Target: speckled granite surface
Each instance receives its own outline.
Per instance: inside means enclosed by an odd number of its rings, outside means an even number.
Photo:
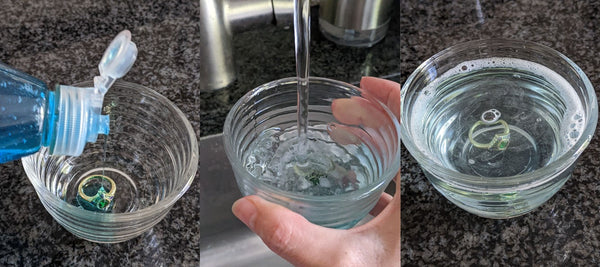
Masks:
[[[512,266],[598,266],[600,262],[600,137],[597,131],[588,149],[583,153],[572,177],[557,194],[546,203],[527,215],[507,220],[494,220],[481,218],[466,212],[452,204],[436,191],[426,179],[415,161],[403,147],[402,167],[402,264],[406,266],[469,266],[473,265]],[[593,1],[425,1],[402,0],[401,5],[401,63],[402,82],[423,61],[444,48],[463,41],[496,37],[534,41],[552,47],[570,58],[583,69],[599,92],[600,79],[599,40],[600,3]],[[476,2],[481,2],[481,17],[477,11]]]
[[[98,72],[97,66],[105,48],[116,34],[124,29],[129,29],[139,50],[138,58],[132,69],[123,80],[147,86],[167,97],[185,113],[199,136],[199,106],[200,98],[198,78],[199,61],[198,1],[99,1],[82,0],[76,1],[0,1],[0,60],[37,77],[51,85],[58,83],[69,84],[91,80]],[[199,200],[198,173],[190,189],[174,206],[168,215],[150,231],[139,237],[123,243],[108,245],[97,244],[79,239],[62,228],[44,209],[23,170],[20,161],[0,165],[0,266],[14,265],[19,266],[59,265],[78,266],[197,266],[199,262]]]

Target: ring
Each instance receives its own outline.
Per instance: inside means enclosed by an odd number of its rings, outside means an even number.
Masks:
[[[106,176],[102,175],[93,175],[87,177],[79,184],[78,191],[79,196],[83,199],[92,204],[97,208],[102,210],[109,206],[113,199],[115,194],[116,189],[116,185],[114,181],[110,178]],[[83,190],[83,185],[87,183],[88,181],[93,179],[98,179],[105,180],[110,182],[110,191],[106,193],[105,187],[101,185],[97,191],[95,195],[91,196],[85,194]]]
[[[508,124],[503,120],[497,120],[493,122],[483,121],[479,120],[473,125],[469,131],[468,136],[471,143],[474,147],[480,148],[490,149],[495,146],[499,150],[505,150],[507,149],[510,137],[510,128]],[[472,136],[474,131],[478,126],[483,125],[491,126],[497,124],[501,124],[505,130],[499,134],[495,134],[493,139],[488,143],[480,143],[474,140]]]

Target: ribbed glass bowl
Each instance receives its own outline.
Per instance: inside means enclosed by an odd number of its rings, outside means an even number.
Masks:
[[[292,144],[297,144],[297,78],[285,78],[262,85],[249,92],[236,103],[227,116],[224,128],[224,144],[240,190],[245,195],[256,194],[267,200],[284,206],[302,215],[313,223],[332,228],[350,228],[367,215],[376,203],[386,186],[397,173],[400,165],[399,122],[386,106],[365,92],[349,84],[325,78],[311,77],[309,84],[308,140],[319,145],[308,149],[304,152],[285,154]],[[296,171],[284,164],[271,164],[270,160],[277,158],[280,152],[284,154],[282,162],[287,155],[306,155],[319,164],[328,164],[334,158],[344,162],[336,167],[352,165],[357,181],[355,190],[349,189],[346,178],[335,178],[331,171],[323,178],[309,182],[290,173]],[[333,114],[332,105],[336,99],[352,100],[370,107],[370,117],[378,119],[351,123],[340,121],[341,113],[357,115],[358,106]],[[253,165],[256,159],[263,162],[250,172],[248,165]],[[257,173],[259,169],[276,174],[274,176]],[[363,168],[366,174],[361,176],[357,170]],[[359,160],[354,162],[349,155],[356,156]],[[343,184],[336,189],[332,189],[339,184]],[[350,142],[339,142],[343,139]]]
[[[449,200],[465,210],[483,217],[500,219],[518,216],[529,212],[541,205],[557,192],[571,176],[578,158],[590,142],[595,132],[598,118],[598,104],[594,89],[587,76],[573,61],[555,50],[537,43],[515,40],[492,39],[472,41],[455,45],[440,52],[425,61],[409,76],[402,89],[401,102],[402,140],[407,149],[420,165],[432,185]]]
[[[23,166],[41,201],[48,212],[66,229],[78,237],[95,242],[108,243],[121,242],[135,237],[150,229],[166,215],[172,206],[186,191],[192,182],[196,172],[199,158],[198,145],[193,129],[183,113],[176,106],[163,96],[150,89],[140,85],[118,81],[110,88],[105,96],[103,113],[110,115],[110,132],[108,136],[100,136],[95,143],[88,143],[81,155],[77,157],[61,156],[49,156],[46,147],[37,153],[22,159]],[[83,208],[78,196],[78,186],[87,177],[92,175],[104,175],[114,180],[116,187],[110,210],[95,211]],[[92,86],[91,82],[76,85],[79,86]]]

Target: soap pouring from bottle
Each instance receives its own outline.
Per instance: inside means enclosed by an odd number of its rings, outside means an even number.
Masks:
[[[98,134],[108,135],[109,131],[110,120],[108,116],[101,114],[104,96],[114,81],[127,73],[137,58],[137,47],[131,40],[131,33],[125,30],[117,35],[106,50],[99,65],[100,76],[94,77],[94,87],[80,87],[61,85],[57,85],[55,90],[49,90],[45,83],[38,79],[4,64],[0,63],[0,163],[11,161],[38,152],[42,147],[48,147],[49,155],[58,155],[77,156],[81,154],[86,142],[96,142]]]

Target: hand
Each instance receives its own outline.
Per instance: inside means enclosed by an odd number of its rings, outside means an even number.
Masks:
[[[400,188],[400,172],[394,179],[396,183],[396,192],[393,198],[385,192],[370,213],[376,217],[366,224],[347,230],[330,229],[313,224],[300,215],[286,208],[267,201],[255,195],[245,197],[235,202],[232,208],[233,213],[253,231],[257,234],[270,249],[280,256],[296,266],[400,266],[400,207],[401,203]],[[361,81],[361,88],[387,105],[398,118],[400,114],[400,84],[378,78],[364,77]],[[377,121],[369,117],[373,106],[357,104],[357,99],[336,99],[332,104],[333,114],[346,114],[341,116],[336,115],[337,119],[345,123],[353,124],[370,123]]]

